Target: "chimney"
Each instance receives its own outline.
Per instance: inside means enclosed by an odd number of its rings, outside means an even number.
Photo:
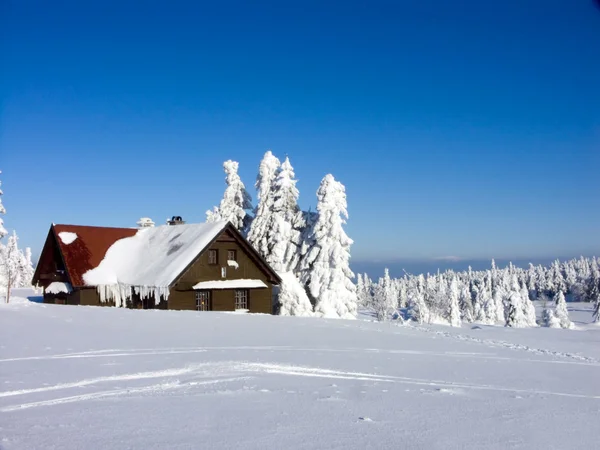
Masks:
[[[185,224],[185,220],[184,222],[181,216],[174,216],[169,220],[168,218],[167,223],[167,224],[172,226],[173,225],[180,225]]]

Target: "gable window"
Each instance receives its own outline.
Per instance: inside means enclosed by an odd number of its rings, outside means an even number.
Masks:
[[[236,310],[243,309],[248,309],[248,290],[242,289],[238,289],[240,290],[235,290],[235,308]]]
[[[204,290],[195,292],[196,306],[197,311],[211,311],[210,299],[211,301],[211,292],[207,290]]]
[[[230,261],[237,261],[237,254],[236,250],[228,250],[227,253],[227,260]]]
[[[210,265],[214,265],[218,264],[218,251],[214,249],[210,249],[208,253],[208,262]]]

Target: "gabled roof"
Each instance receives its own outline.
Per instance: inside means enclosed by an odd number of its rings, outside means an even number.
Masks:
[[[67,272],[73,286],[80,287],[84,286],[83,274],[92,269],[98,266],[103,259],[108,249],[117,241],[121,239],[133,236],[137,233],[137,229],[131,228],[117,228],[73,225],[53,225],[51,229],[61,252]],[[73,241],[74,234],[76,236]]]
[[[55,240],[62,256],[68,277],[74,287],[95,286],[129,286],[159,289],[163,292],[177,280],[218,237],[227,231],[246,250],[251,258],[269,277],[275,285],[281,281],[277,274],[235,228],[227,221],[220,222],[177,225],[167,225],[145,228],[116,228],[69,225],[53,225],[43,252],[50,251],[53,246],[47,246],[51,240]],[[34,280],[40,275],[36,272]]]
[[[227,220],[221,222],[177,225],[165,225],[157,227],[142,228],[134,236],[116,241],[108,250],[102,262],[95,268],[84,274],[84,282],[89,286],[108,285],[125,285],[143,287],[166,288],[189,266],[208,245],[220,235],[228,224]]]

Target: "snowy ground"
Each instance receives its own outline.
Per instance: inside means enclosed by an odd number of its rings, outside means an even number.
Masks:
[[[401,326],[368,322],[234,314],[139,310],[37,304],[15,300],[13,304],[0,306],[0,449],[190,449],[351,449],[485,449],[489,448],[560,449],[596,448],[600,407],[600,328],[584,324],[592,319],[587,305],[569,305],[580,330],[531,329],[523,330],[486,327]]]

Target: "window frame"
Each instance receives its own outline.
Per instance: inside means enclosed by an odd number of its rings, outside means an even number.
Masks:
[[[233,261],[237,262],[237,250],[235,249],[228,249],[227,252],[227,261]],[[230,258],[230,254],[232,253],[233,255],[233,259]]]
[[[249,289],[234,289],[234,310],[249,310]],[[238,295],[241,295],[242,298],[238,298]],[[246,307],[238,307],[243,305]]]
[[[219,261],[219,254],[218,249],[209,249],[208,252],[208,264],[211,265],[218,265]],[[214,262],[213,260],[210,256],[214,255]]]
[[[195,293],[196,310],[199,311],[211,311],[212,309],[212,294],[211,290],[197,290],[193,292]],[[206,309],[201,309],[201,302],[203,301],[202,296],[203,294],[206,295],[205,302],[206,300]]]

